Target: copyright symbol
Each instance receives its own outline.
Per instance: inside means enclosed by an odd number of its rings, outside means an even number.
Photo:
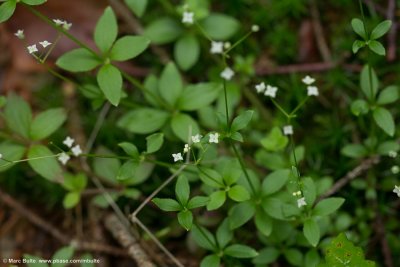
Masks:
[[[7,263],[7,259],[3,259],[3,263]]]

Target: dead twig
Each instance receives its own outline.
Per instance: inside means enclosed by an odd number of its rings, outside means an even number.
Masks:
[[[332,56],[326,41],[324,35],[323,27],[321,25],[320,18],[320,14],[317,5],[314,0],[312,0],[311,3],[311,10],[312,24],[317,44],[318,48],[320,52],[324,62],[331,62],[332,60]]]
[[[396,1],[394,0],[389,0],[387,9],[386,16],[387,19],[392,21],[392,26],[389,32],[387,37],[388,43],[387,57],[386,57],[389,62],[395,60],[396,58],[396,52],[397,46],[396,42],[397,32],[397,24],[395,20],[396,5]]]
[[[376,208],[376,214],[375,225],[377,238],[378,238],[381,244],[381,248],[384,259],[385,266],[388,267],[394,267],[391,250],[387,241],[385,227],[382,219],[382,215],[380,213],[378,209],[378,205],[375,200],[374,206],[375,204]]]
[[[362,68],[362,66],[355,64],[342,64],[339,62],[320,62],[316,63],[295,64],[282,66],[273,67],[259,66],[255,66],[257,76],[258,75],[265,75],[278,74],[299,73],[324,72],[338,67],[342,67],[348,71],[360,71]]]

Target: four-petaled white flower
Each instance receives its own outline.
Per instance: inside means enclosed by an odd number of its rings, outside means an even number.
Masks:
[[[396,165],[395,165],[391,167],[391,172],[394,174],[398,174],[400,171],[400,167]]]
[[[195,23],[194,22],[194,14],[195,13],[186,11],[183,13],[182,22],[182,23],[191,24]]]
[[[64,24],[64,21],[59,19],[53,19],[53,22],[58,26],[60,26]]]
[[[305,203],[305,199],[303,196],[301,199],[300,197],[297,201],[298,208],[300,208],[307,205],[306,201]]]
[[[32,45],[27,47],[29,54],[31,54],[37,52],[38,52],[38,50],[36,44]]]
[[[317,96],[319,95],[318,88],[315,86],[308,86],[307,88],[307,92],[308,96]]]
[[[183,152],[186,153],[188,153],[190,149],[190,146],[187,144],[185,144]]]
[[[177,154],[172,154],[172,156],[174,160],[174,162],[181,161],[183,161],[183,158],[181,153],[175,153]]]
[[[258,93],[263,93],[265,91],[266,87],[264,82],[262,82],[260,83],[256,85],[255,84],[255,88],[257,92]]]
[[[392,150],[393,151],[389,151],[388,154],[389,157],[393,158],[397,157],[398,153],[396,151]]]
[[[209,143],[217,143],[219,142],[218,137],[219,139],[219,133],[211,133],[209,136]]]
[[[24,39],[25,38],[24,31],[25,30],[19,30],[15,33],[14,34],[15,36],[20,39]]]
[[[53,43],[51,43],[46,40],[43,41],[38,43],[41,45],[42,45],[43,48],[45,48],[50,45]]]
[[[316,80],[308,75],[306,76],[302,79],[302,82],[307,85],[310,85],[314,83],[315,81]]]
[[[293,129],[292,125],[287,125],[283,127],[283,129],[284,135],[293,135]]]
[[[198,134],[195,135],[191,137],[193,143],[199,143],[201,138],[202,138],[202,136]]]
[[[69,136],[67,136],[63,142],[63,144],[64,144],[70,148],[71,148],[73,144],[75,141],[74,139]]]
[[[71,150],[74,156],[76,156],[76,157],[80,155],[81,153],[82,155],[82,149],[81,151],[80,145],[75,145],[77,146],[74,146]]]
[[[67,165],[65,164],[70,160],[70,156],[64,152],[63,152],[59,155],[58,159],[63,165]]]
[[[69,22],[64,21],[63,27],[65,30],[69,30],[72,26],[72,23],[67,23]]]
[[[56,25],[57,26],[62,26],[65,30],[69,30],[71,28],[72,24],[73,23],[68,23],[67,21],[58,19],[53,19],[53,21]]]
[[[260,29],[261,28],[257,25],[255,24],[251,26],[251,30],[254,32],[258,32]]]
[[[393,192],[397,194],[398,197],[400,197],[400,186],[395,185],[395,187],[393,191]]]
[[[221,72],[220,76],[224,79],[227,80],[231,80],[234,75],[234,71],[231,68],[227,67]]]
[[[219,42],[213,41],[212,40],[211,45],[210,53],[215,54],[222,54],[223,52],[224,44],[223,42]]]
[[[271,96],[269,97],[274,98],[276,97],[276,93],[278,89],[278,88],[273,86],[267,85],[265,93],[265,96]]]

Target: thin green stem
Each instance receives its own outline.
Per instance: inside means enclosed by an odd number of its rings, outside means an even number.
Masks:
[[[287,117],[285,118],[289,118],[287,119],[291,118],[291,115],[290,115],[276,102],[272,97],[271,99],[272,103]]]
[[[252,34],[252,31],[249,32],[237,41],[227,49],[224,53],[225,56],[228,57],[229,52],[232,50],[246,39]]]
[[[293,118],[295,115],[296,117],[296,112],[306,103],[309,98],[309,96],[308,96],[304,99],[303,100],[303,101],[298,104],[296,108],[295,106],[295,110],[294,108],[289,115],[289,116]]]

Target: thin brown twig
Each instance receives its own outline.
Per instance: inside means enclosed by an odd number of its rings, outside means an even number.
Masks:
[[[332,60],[332,56],[324,36],[324,32],[320,21],[320,14],[317,5],[314,0],[312,0],[311,3],[311,10],[312,24],[318,48],[320,52],[324,62],[331,62]]]
[[[376,209],[376,218],[375,220],[376,234],[381,244],[381,248],[384,259],[385,266],[388,267],[394,267],[391,250],[387,240],[386,235],[385,226],[383,222],[381,213],[379,211],[378,204],[375,199],[375,202],[374,204]]]
[[[343,64],[339,62],[319,62],[315,63],[295,64],[273,67],[255,66],[257,76],[258,75],[284,74],[293,73],[302,73],[323,72],[328,71],[335,68],[339,67],[343,67],[345,69],[349,71],[360,71],[362,68],[362,66],[357,64]]]
[[[397,46],[396,42],[397,32],[397,24],[395,20],[396,5],[396,1],[394,0],[388,0],[388,5],[387,9],[386,16],[387,19],[392,21],[392,26],[389,32],[387,37],[388,43],[387,57],[386,57],[388,61],[394,61],[396,58],[396,52]]]

